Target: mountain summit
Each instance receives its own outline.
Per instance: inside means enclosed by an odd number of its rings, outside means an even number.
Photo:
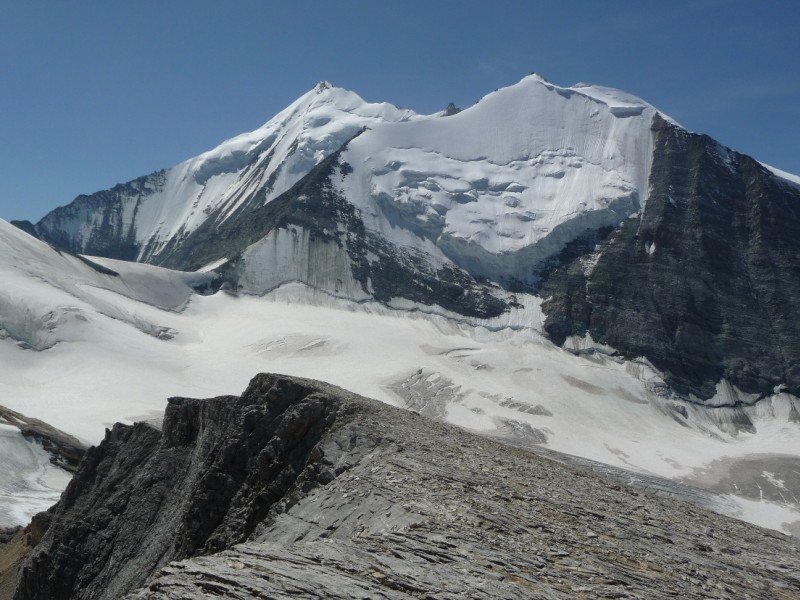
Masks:
[[[333,295],[358,300],[374,299],[393,307],[410,302],[450,314],[486,319],[509,314],[520,292],[545,297],[546,333],[560,345],[581,337],[611,348],[628,358],[646,357],[680,398],[719,405],[751,404],[778,389],[800,393],[800,270],[795,259],[800,251],[800,187],[761,164],[682,127],[639,98],[611,88],[585,84],[561,88],[533,74],[448,117],[424,116],[386,104],[369,104],[353,93],[322,82],[257,130],[236,137],[182,164],[76,200],[48,214],[34,226],[38,237],[73,252],[140,261],[185,270],[213,267],[230,288],[259,295],[296,280]]]
[[[176,242],[198,229],[210,218],[221,222],[250,202],[256,193],[261,192],[266,202],[282,194],[309,172],[313,167],[364,128],[379,123],[412,119],[415,114],[387,104],[369,104],[353,93],[321,82],[258,129],[228,140],[211,150],[178,165],[89,196],[80,196],[68,206],[50,213],[35,226],[41,237],[70,250],[129,260],[162,263]]]

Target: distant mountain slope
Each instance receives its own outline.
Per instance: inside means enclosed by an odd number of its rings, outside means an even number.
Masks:
[[[368,104],[352,93],[322,83],[256,131],[238,137],[176,167],[73,202],[46,215],[34,228],[41,238],[72,251],[137,260],[189,271],[210,265],[231,289],[259,295],[296,280],[329,294],[358,301],[374,299],[392,307],[425,306],[427,310],[494,319],[518,304],[514,294],[531,293],[546,297],[547,333],[560,345],[575,337],[601,343],[629,358],[646,357],[676,394],[695,402],[731,405],[752,403],[782,389],[800,392],[800,344],[796,343],[800,316],[800,271],[797,242],[799,189],[790,179],[705,137],[688,132],[644,101],[618,90],[583,84],[564,89],[532,74],[515,85],[493,92],[465,111],[422,116],[384,104]]]
[[[45,216],[34,228],[42,238],[72,251],[155,263],[185,270],[209,254],[207,237],[192,234],[236,227],[227,224],[238,217],[241,222],[309,176],[356,208],[359,225],[339,223],[336,229],[363,236],[354,226],[395,246],[417,248],[434,269],[448,262],[479,278],[487,278],[507,286],[535,287],[543,264],[579,233],[618,223],[640,208],[645,200],[651,143],[649,130],[654,108],[629,95],[597,86],[556,87],[533,75],[515,85],[489,95],[475,106],[447,118],[440,114],[423,117],[385,105],[369,105],[350,92],[320,84],[260,129],[221,144],[218,148],[171,169],[75,201]],[[247,237],[248,245],[286,224],[260,220],[260,230]],[[319,172],[325,159],[341,152],[342,173]],[[365,281],[361,281],[363,292],[370,293]]]
[[[51,212],[36,224],[35,229],[42,238],[70,251],[159,264],[164,262],[168,244],[173,244],[199,227],[212,215],[218,224],[235,212],[250,204],[258,193],[262,203],[280,195],[309,172],[313,167],[364,128],[378,123],[414,119],[416,114],[387,104],[368,104],[354,93],[323,83],[319,84],[257,130],[228,140],[216,148],[169,169],[163,170],[88,196],[80,196],[69,205]]]
[[[66,339],[73,341],[94,336],[97,329],[103,327],[96,319],[109,319],[129,325],[157,338],[169,336],[168,329],[126,309],[123,304],[114,300],[115,295],[130,299],[135,304],[169,310],[178,310],[184,306],[192,294],[209,288],[215,280],[214,274],[196,273],[180,273],[152,266],[101,260],[95,261],[54,248],[0,219],[0,279],[3,283],[0,299],[0,339],[11,338],[24,347],[43,351]]]

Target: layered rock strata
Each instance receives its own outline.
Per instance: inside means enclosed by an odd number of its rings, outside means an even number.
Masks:
[[[544,298],[545,328],[552,340],[561,345],[568,336],[589,334],[595,342],[611,346],[630,358],[645,357],[660,371],[671,388],[685,398],[722,404],[753,403],[780,390],[800,395],[800,279],[800,188],[779,178],[753,159],[724,148],[707,136],[693,134],[656,116],[653,124],[654,146],[648,201],[638,218],[632,218],[592,239],[593,244],[575,242],[564,251],[559,266],[550,271],[539,293]]]
[[[206,400],[170,399],[162,431],[147,425],[117,426],[87,456],[60,503],[50,512],[48,529],[21,570],[15,598],[20,599],[168,599],[205,597],[248,598],[598,598],[797,598],[800,593],[800,548],[796,540],[624,485],[581,468],[566,465],[399,410],[319,382],[274,375],[258,375],[242,396]]]

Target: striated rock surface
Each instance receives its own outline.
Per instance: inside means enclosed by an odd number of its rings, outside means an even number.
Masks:
[[[654,121],[654,149],[648,201],[639,218],[628,219],[591,245],[575,243],[562,254],[562,264],[552,271],[540,291],[547,318],[544,328],[559,345],[569,336],[590,334],[594,341],[611,346],[629,358],[647,357],[673,389],[688,399],[707,401],[716,395],[715,404],[753,403],[780,388],[794,395],[800,394],[800,277],[800,188],[779,178],[752,159],[723,147],[707,136],[694,134],[656,117]],[[716,386],[723,380],[738,389],[720,393]]]
[[[341,157],[346,144],[313,168],[307,175],[278,197],[268,202],[266,191],[260,190],[246,207],[225,218],[222,208],[179,242],[167,244],[160,254],[161,264],[171,268],[193,270],[222,260],[224,264],[216,270],[231,289],[260,294],[270,291],[289,281],[299,281],[332,294],[362,300],[372,297],[387,304],[395,297],[425,304],[435,304],[459,314],[487,318],[497,316],[509,308],[512,303],[501,298],[500,290],[451,263],[432,264],[424,252],[409,246],[403,246],[366,228],[361,212],[336,187],[335,183],[353,170]]]
[[[579,467],[567,465],[375,402],[320,382],[266,374],[255,377],[242,396],[205,400],[171,399],[161,431],[147,425],[115,426],[98,448],[91,449],[60,503],[52,510],[48,529],[22,568],[15,597],[19,600],[48,599],[298,598],[800,598],[800,548],[796,540],[637,489]]]

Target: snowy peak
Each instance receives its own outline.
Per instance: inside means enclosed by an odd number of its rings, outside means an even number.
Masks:
[[[417,248],[434,271],[452,264],[472,277],[519,290],[537,290],[543,272],[571,242],[619,225],[646,208],[653,157],[653,128],[656,117],[676,126],[651,105],[634,96],[612,88],[582,83],[569,87],[556,86],[538,75],[529,75],[513,85],[491,93],[471,107],[442,119],[442,113],[425,116],[384,103],[369,103],[353,92],[321,82],[256,130],[232,138],[209,151],[167,170],[77,201],[46,216],[35,228],[44,239],[73,251],[185,268],[197,268],[199,256],[212,262],[230,258],[233,265],[244,244],[213,242],[224,226],[229,241],[238,238],[246,225],[249,246],[291,222],[326,239],[356,226],[359,234],[381,238],[396,248]],[[327,226],[320,226],[319,208],[303,194],[290,193],[298,184],[310,190],[334,190],[326,206],[339,205],[339,213],[326,213]],[[356,267],[366,295],[372,295],[366,267]],[[339,166],[319,168],[334,155]],[[348,225],[334,222],[344,214],[352,215]],[[279,198],[284,200],[270,211],[263,210]]]
[[[252,154],[262,149],[270,148],[281,134],[293,133],[297,135],[303,133],[305,138],[323,138],[338,129],[336,121],[349,116],[354,120],[364,121],[363,125],[367,126],[367,121],[400,121],[409,120],[417,115],[412,111],[399,109],[388,103],[368,103],[354,92],[333,86],[327,82],[320,82],[260,127],[252,131],[237,136],[225,141],[215,148],[186,162],[197,165],[239,153]]]
[[[657,111],[655,107],[638,97],[634,95],[619,89],[600,85],[582,82],[566,87],[555,85],[536,73],[532,73],[521,80],[518,85],[526,85],[537,84],[566,97],[575,94],[587,97],[607,106],[612,113],[621,117],[637,115],[647,109]],[[672,122],[674,121],[659,111],[663,117]]]
[[[364,128],[389,121],[408,121],[419,117],[413,111],[400,109],[388,103],[368,103],[354,93],[325,83],[317,85],[258,129],[229,139],[213,149],[172,168],[90,196],[80,197],[72,204],[49,214],[37,224],[37,230],[42,237],[70,250],[157,263],[160,252],[203,225],[210,218],[220,223],[248,204],[260,192],[259,203],[267,202],[289,189],[315,166]]]
[[[398,223],[430,240],[451,260],[474,274],[502,282],[516,281],[535,286],[541,267],[569,242],[586,231],[616,225],[641,209],[646,203],[652,150],[651,128],[656,109],[628,94],[594,86],[559,88],[534,75],[488,95],[474,105],[445,119],[422,119],[404,123],[384,123],[353,140],[342,158],[356,169],[343,185],[342,193],[358,205],[364,215],[377,215],[366,223],[373,231],[396,231]]]
[[[584,95],[608,106],[610,110],[615,116],[622,117],[638,115],[646,108],[654,108],[637,97],[617,89],[589,84],[580,83],[567,89],[574,91],[576,93]]]
[[[440,113],[424,116],[384,103],[368,103],[355,93],[322,81],[255,131],[239,135],[173,168],[79,200],[46,216],[35,228],[43,238],[72,251],[184,268],[197,268],[198,256],[213,262],[245,255],[243,244],[214,242],[223,227],[231,241],[246,227],[249,246],[291,221],[319,238],[356,227],[363,260],[372,265],[376,244],[365,242],[364,235],[383,240],[393,248],[417,248],[434,275],[447,265],[472,277],[520,289],[536,289],[543,268],[574,238],[621,222],[645,206],[652,149],[651,126],[656,109],[628,94],[597,86],[558,87],[535,75],[486,96],[473,106],[442,119]],[[289,194],[295,186],[308,184],[311,190],[333,189],[328,206],[339,205],[338,213],[326,214],[330,227],[320,225],[319,207],[304,217],[306,195]],[[374,271],[355,265],[364,294],[374,295]],[[350,288],[350,278],[337,266],[334,289]],[[342,168],[318,168],[334,154]],[[260,273],[271,258],[258,251]],[[332,221],[355,210],[348,225]],[[282,198],[280,205],[265,213],[263,208]],[[291,251],[291,260],[307,263]],[[269,286],[282,283],[269,277]]]

